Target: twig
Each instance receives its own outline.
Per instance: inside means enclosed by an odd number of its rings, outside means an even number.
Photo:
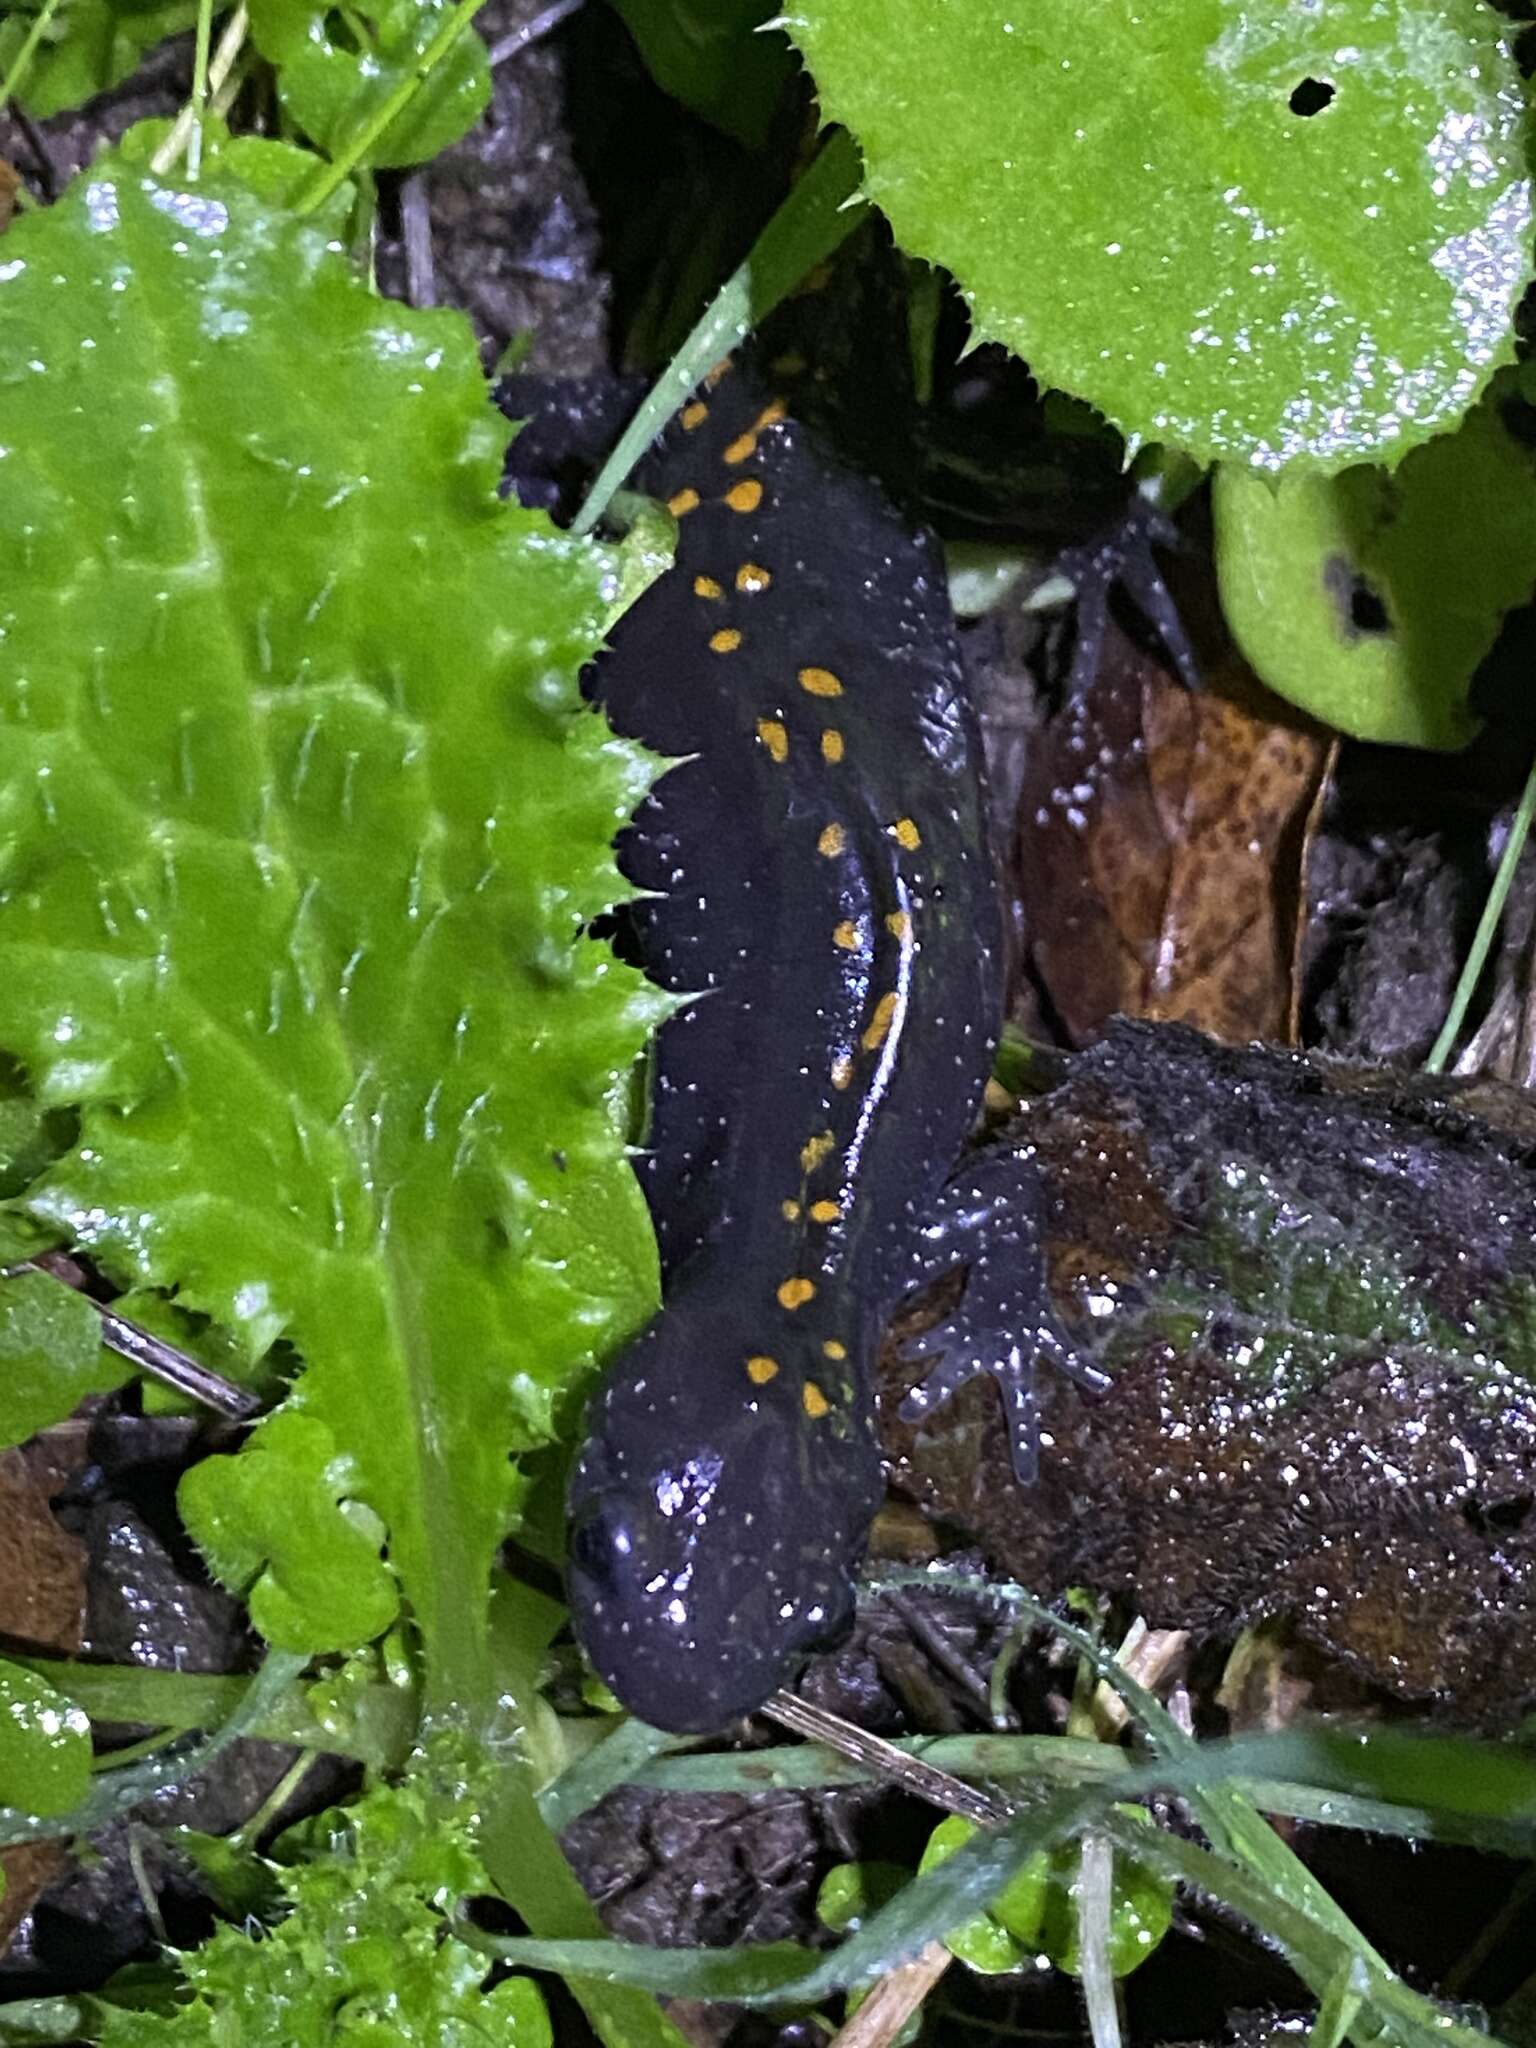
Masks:
[[[1012,1816],[1012,1806],[833,1714],[780,1689],[761,1709],[764,1716],[873,1770],[915,1796],[984,1828],[1002,1827]]]
[[[1435,1076],[1443,1072],[1463,1025],[1492,946],[1536,809],[1536,762],[1532,763],[1477,930],[1458,981],[1446,1020],[1425,1063],[1425,1071]]]
[[[192,86],[189,104],[193,118],[187,145],[187,167],[189,179],[197,180],[201,169],[204,123],[207,111],[209,80],[209,58],[212,35],[213,0],[198,0],[196,19]]]
[[[939,1942],[932,1942],[880,1980],[855,2012],[832,2038],[827,2048],[888,2048],[953,1962],[952,1952]]]
[[[245,0],[240,0],[225,26],[207,67],[205,90],[216,94],[221,91],[246,39],[249,18]],[[193,133],[201,133],[195,100],[189,100],[181,109],[169,132],[151,158],[150,169],[157,176],[163,176],[189,148]]]
[[[580,8],[585,0],[556,0],[521,27],[510,32],[489,49],[489,64],[494,69],[545,37]]]

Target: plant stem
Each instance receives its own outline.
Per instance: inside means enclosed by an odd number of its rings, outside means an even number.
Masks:
[[[308,188],[296,200],[292,211],[301,217],[312,213],[338,189],[423,85],[472,22],[485,0],[460,0],[420,56],[413,71],[402,80],[373,111],[329,165],[322,166]]]
[[[221,92],[244,45],[248,29],[248,11],[244,0],[240,1],[225,26],[208,66],[206,86],[213,92]],[[188,147],[194,131],[200,133],[195,98],[183,106],[165,139],[152,156],[150,168],[158,176],[164,176]]]
[[[8,105],[13,95],[24,78],[39,43],[46,32],[60,4],[60,0],[44,0],[9,70],[0,84],[0,112]]]
[[[1425,1071],[1433,1076],[1443,1072],[1455,1045],[1488,958],[1536,810],[1536,762],[1533,762],[1478,926],[1458,980],[1446,1020],[1425,1063]]]
[[[187,145],[187,165],[189,177],[194,180],[199,176],[202,156],[203,124],[206,112],[209,86],[209,62],[212,26],[213,0],[199,0],[196,25],[193,75],[191,99],[192,123]]]

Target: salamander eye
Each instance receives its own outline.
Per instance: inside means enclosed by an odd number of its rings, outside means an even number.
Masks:
[[[598,1590],[609,1590],[615,1586],[617,1561],[630,1550],[630,1539],[620,1517],[594,1503],[581,1510],[570,1531],[569,1555],[573,1570]]]

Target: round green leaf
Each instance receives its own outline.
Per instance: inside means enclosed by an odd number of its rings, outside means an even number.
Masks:
[[[1130,436],[1270,470],[1296,459],[1329,468],[1397,456],[1459,418],[1512,347],[1511,315],[1531,271],[1525,103],[1500,16],[1480,0],[1328,0],[1260,9],[1232,0],[1108,0],[1088,8],[1072,0],[884,0],[801,0],[786,22],[814,70],[826,115],[851,127],[865,153],[868,195],[886,211],[903,246],[954,271],[980,334],[1016,349],[1044,383],[1085,397]]]
[[[88,1393],[108,1391],[130,1376],[132,1367],[102,1349],[97,1316],[84,1297],[45,1273],[28,1271],[0,1280],[0,1446],[13,1445],[68,1416]]]
[[[1153,1953],[1171,1927],[1174,1892],[1173,1881],[1145,1865],[1117,1854],[1113,1868],[1108,1956],[1111,1972],[1117,1979],[1129,1975]],[[1081,1961],[1078,1943],[1078,1891],[1081,1856],[1080,1845],[1070,1841],[1050,1856],[1050,1879],[1045,1891],[1040,1939],[1045,1953],[1057,1967],[1072,1975],[1080,1975]],[[1121,1812],[1143,1811],[1121,1807]]]
[[[1365,465],[1331,477],[1295,473],[1278,482],[1225,466],[1217,471],[1213,499],[1219,584],[1225,616],[1246,658],[1268,686],[1355,738],[1450,750],[1464,745],[1477,729],[1467,706],[1468,688],[1508,609],[1527,599],[1536,580],[1536,469],[1529,450],[1504,426],[1499,403],[1516,384],[1510,372],[1457,429],[1412,454],[1393,474]]]
[[[419,61],[451,10],[444,0],[378,0],[343,15],[308,0],[256,0],[251,9],[251,35],[262,55],[278,69],[278,93],[289,113],[317,145],[334,154],[418,67]],[[488,56],[482,40],[471,30],[460,35],[370,149],[366,162],[377,168],[429,161],[462,137],[486,111],[491,90]]]
[[[88,1718],[76,1705],[36,1675],[14,1664],[0,1662],[0,1804],[47,1817],[67,1812],[82,1801],[90,1784],[91,1747]]]
[[[1029,1858],[985,1912],[944,1936],[945,1944],[957,1958],[983,1974],[999,1974],[1023,1968],[1036,1944],[1046,1904],[1048,1858],[1041,1854]],[[919,1866],[920,1873],[938,1867],[975,1834],[973,1823],[952,1814],[936,1827],[927,1842]]]

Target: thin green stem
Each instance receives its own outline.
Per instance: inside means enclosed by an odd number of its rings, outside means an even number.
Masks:
[[[406,106],[473,21],[485,0],[460,0],[420,56],[413,70],[383,99],[330,163],[321,167],[307,189],[299,195],[292,210],[301,217],[313,213],[342,185]]]
[[[1458,980],[1446,1020],[1425,1063],[1425,1071],[1436,1076],[1444,1071],[1458,1038],[1487,961],[1536,810],[1536,762],[1533,762],[1477,929]]]
[[[43,5],[36,16],[4,79],[0,81],[0,112],[7,107],[26,74],[38,45],[47,31],[60,4],[60,0],[45,0]]]
[[[240,0],[225,26],[208,66],[207,87],[211,93],[222,93],[230,81],[237,60],[241,54],[248,30],[248,11],[244,0]],[[189,100],[181,109],[167,136],[152,155],[150,169],[158,176],[163,176],[189,147],[193,133],[200,133],[198,108],[194,100]]]
[[[195,181],[200,172],[203,140],[203,125],[206,114],[209,88],[209,62],[212,38],[213,0],[199,0],[196,23],[193,74],[191,98],[192,124],[187,146],[187,167],[189,177]]]

